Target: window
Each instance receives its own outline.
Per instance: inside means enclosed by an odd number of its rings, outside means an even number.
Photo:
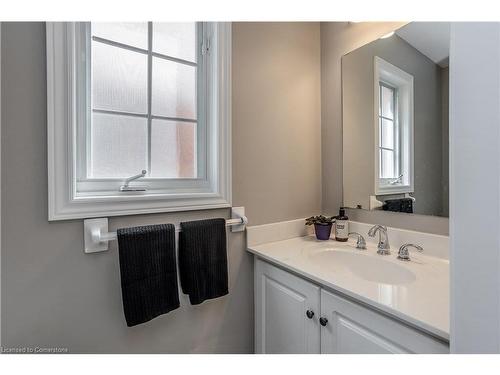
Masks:
[[[399,155],[399,131],[397,117],[397,89],[381,81],[379,83],[379,112],[378,116],[379,124],[379,171],[379,179],[386,184],[397,183],[401,179]]]
[[[91,119],[88,123],[90,136],[85,141],[89,144],[81,151],[88,152],[84,166],[82,179],[111,178],[125,178],[146,170],[145,178],[197,178],[196,138],[198,125],[197,114],[197,83],[198,57],[196,51],[198,27],[196,23],[150,23],[91,23]]]
[[[229,108],[230,88],[230,26],[225,23],[47,23],[49,165],[49,220],[224,207],[230,206]],[[123,189],[125,178],[141,176],[129,184],[130,189]]]
[[[413,192],[413,77],[407,73],[379,57],[375,57],[375,97],[376,119],[376,138],[377,142],[375,162],[375,191],[377,195]]]

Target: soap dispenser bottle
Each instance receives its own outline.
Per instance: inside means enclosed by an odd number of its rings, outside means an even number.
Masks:
[[[339,211],[339,215],[334,219],[336,219],[335,224],[335,238],[336,240],[341,242],[345,242],[348,240],[349,228],[348,229],[349,223],[348,218],[345,214],[345,210],[342,206]]]

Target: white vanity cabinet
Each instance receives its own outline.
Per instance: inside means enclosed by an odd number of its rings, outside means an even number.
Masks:
[[[403,353],[449,353],[448,344],[375,310],[342,297],[300,277],[279,268],[256,257],[255,262],[255,347],[256,353],[322,353],[362,354]]]
[[[415,353],[440,354],[449,353],[449,348],[447,344],[376,311],[358,304],[322,289],[321,294],[321,316],[325,325],[321,327],[321,353],[358,354]]]
[[[320,312],[320,287],[303,279],[271,265],[256,258],[255,263],[255,347],[256,353],[282,354],[291,353],[320,353],[320,333],[318,320]]]

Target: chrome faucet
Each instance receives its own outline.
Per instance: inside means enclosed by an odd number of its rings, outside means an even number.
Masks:
[[[357,236],[356,250],[357,249],[363,250],[366,249],[366,242],[363,236],[360,234],[356,232],[351,232],[347,234],[349,237],[352,236]]]
[[[405,261],[410,261],[409,252],[409,248],[412,247],[416,249],[420,252],[424,251],[423,250],[423,248],[421,246],[410,243],[402,245],[399,249],[397,259]]]
[[[379,225],[375,225],[368,231],[368,235],[371,237],[375,236],[378,231],[379,235],[379,242],[377,248],[377,254],[382,255],[390,255],[390,246],[388,236],[387,229],[385,226]]]

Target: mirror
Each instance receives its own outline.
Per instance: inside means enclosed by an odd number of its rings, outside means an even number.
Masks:
[[[380,210],[427,215],[448,216],[448,144],[449,22],[413,22],[353,51],[342,57],[343,157],[343,198],[345,207],[372,210]]]

